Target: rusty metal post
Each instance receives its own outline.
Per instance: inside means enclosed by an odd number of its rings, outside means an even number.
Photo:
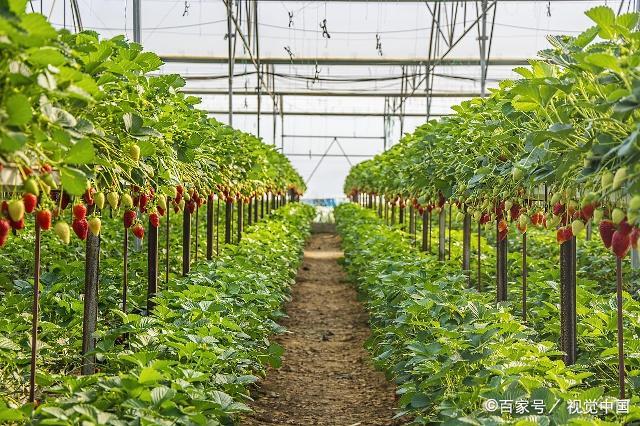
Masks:
[[[449,204],[449,210],[448,214],[449,218],[448,225],[448,260],[451,260],[451,253],[452,239],[451,235],[452,231],[452,204]]]
[[[98,300],[98,269],[100,249],[100,238],[89,231],[86,242],[85,275],[84,298],[83,327],[82,347],[83,363],[80,372],[84,375],[93,374],[95,371],[95,355],[91,354],[95,348],[95,341],[94,336],[97,326]]]
[[[481,260],[481,226],[480,222],[478,222],[477,231],[477,289],[480,293],[482,291],[481,272],[481,265],[482,267]]]
[[[616,256],[616,267],[617,289],[617,323],[618,357],[618,367],[620,399],[625,399],[625,375],[624,352],[623,320],[623,298],[622,291],[623,293],[622,272],[622,259]]]
[[[446,232],[446,211],[444,207],[441,207],[439,214],[438,222],[439,228],[439,235],[438,254],[438,258],[440,261],[444,261],[446,256],[445,238]]]
[[[237,241],[235,241],[239,244],[241,240],[242,236],[243,228],[243,208],[244,202],[240,199],[237,204]]]
[[[225,241],[224,239],[225,244],[231,243],[231,224],[233,212],[233,202],[227,198],[225,208]]]
[[[508,238],[506,237],[500,241],[498,226],[500,220],[496,220],[496,293],[497,291],[496,298],[497,302],[502,302],[507,300],[507,268]]]
[[[191,215],[185,205],[183,212],[183,227],[182,244],[183,248],[182,263],[182,275],[185,276],[189,273],[190,269],[190,260],[191,238]]]
[[[165,229],[165,234],[166,232],[165,239],[165,284],[168,288],[169,277],[170,267],[170,257],[169,253],[170,245],[170,219],[171,203],[171,199],[167,198],[166,220]]]
[[[34,258],[34,283],[32,307],[32,321],[31,344],[30,384],[29,391],[29,402],[35,402],[35,388],[36,366],[37,348],[39,317],[40,282],[41,256],[41,230],[36,220],[35,229]]]
[[[147,314],[150,314],[155,304],[153,298],[157,295],[158,289],[158,228],[152,225],[151,220],[149,220],[147,241],[148,245],[148,259],[147,266],[148,278],[147,301]]]
[[[525,231],[522,235],[522,318],[523,322],[527,322],[527,278],[528,274],[527,259],[527,234]]]
[[[123,280],[122,303],[122,310],[125,314],[127,311],[127,307],[128,285],[128,239],[129,229],[125,227],[124,230],[123,253]]]
[[[197,261],[198,259],[199,237],[199,205],[200,204],[196,203],[195,213],[194,236],[194,261],[198,262]]]
[[[577,356],[576,311],[576,270],[575,253],[576,239],[574,237],[560,245],[560,315],[561,337],[561,350],[565,352],[564,360],[566,365],[570,365],[574,364]]]
[[[213,256],[213,247],[214,217],[214,211],[213,202],[214,204],[213,194],[209,194],[207,202],[206,221],[206,256],[207,260],[212,260]]]
[[[425,209],[422,214],[422,238],[421,251],[426,252],[428,248],[428,211],[429,210]]]
[[[259,200],[257,195],[255,198],[254,196],[254,223],[257,223],[259,218]]]
[[[470,263],[471,253],[471,216],[465,209],[463,223],[463,246],[462,265],[462,269],[467,276],[467,283],[469,287],[471,284],[471,267]]]

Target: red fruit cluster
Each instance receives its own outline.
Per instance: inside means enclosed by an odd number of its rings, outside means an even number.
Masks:
[[[160,221],[159,216],[157,212],[153,212],[149,215],[149,219],[152,226],[157,228],[159,225]]]
[[[90,206],[94,205],[94,201],[93,196],[95,194],[96,190],[93,188],[88,188],[83,195],[83,199],[85,203],[89,206]]]
[[[144,236],[144,227],[138,222],[132,227],[132,231],[135,236],[140,239],[142,239]]]
[[[491,218],[489,214],[487,213],[483,213],[481,216],[480,221],[479,221],[481,225],[483,225],[489,222]]]
[[[137,215],[135,211],[133,210],[128,210],[124,212],[123,221],[125,229],[126,228],[130,228],[134,223],[136,219]]]
[[[11,226],[8,220],[4,219],[0,219],[0,246],[2,246],[5,244],[8,237]]]
[[[617,257],[622,258],[626,256],[631,247],[637,247],[640,230],[636,227],[631,226],[625,218],[621,223],[616,226],[611,220],[601,220],[599,227],[600,234],[604,245],[612,251]]]
[[[25,213],[32,213],[35,211],[38,201],[37,197],[33,194],[29,193],[27,193],[23,195],[23,201],[25,209]]]
[[[573,237],[572,227],[570,226],[559,227],[556,233],[557,240],[559,244],[563,244],[565,242],[569,240]]]
[[[532,224],[536,226],[546,226],[546,218],[543,212],[536,212],[535,213],[531,215],[530,219]]]
[[[73,206],[73,214],[74,220],[79,220],[86,219],[87,209],[83,204],[77,204]]]
[[[49,230],[51,227],[51,221],[52,215],[50,211],[48,210],[41,210],[37,212],[36,217],[36,221],[40,229],[45,230]]]
[[[85,217],[81,218],[75,217],[72,223],[72,228],[80,240],[86,240],[88,233],[88,222]],[[74,207],[74,216],[75,214],[75,206]],[[85,211],[86,214],[86,208]]]

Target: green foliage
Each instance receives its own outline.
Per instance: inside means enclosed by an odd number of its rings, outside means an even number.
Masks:
[[[0,270],[0,293],[5,302],[0,309],[0,422],[7,421],[68,425],[85,423],[102,424],[231,424],[238,413],[247,411],[248,388],[270,365],[279,366],[282,349],[267,338],[284,330],[274,321],[282,316],[281,305],[287,299],[314,212],[311,207],[291,202],[248,229],[239,245],[227,245],[214,261],[196,263],[187,278],[172,273],[168,286],[163,283],[152,316],[145,315],[146,258],[143,252],[132,251],[130,261],[130,311],[126,314],[119,309],[121,286],[121,235],[107,227],[102,237],[103,258],[101,264],[100,301],[96,351],[99,373],[89,376],[79,376],[83,305],[81,301],[83,250],[80,244],[65,246],[46,233],[42,248],[46,267],[42,279],[42,315],[37,377],[39,406],[35,408],[25,403],[29,369],[29,347],[31,284],[23,279],[30,269],[30,259],[4,265]],[[31,234],[25,233],[7,243],[18,253],[26,252]],[[171,234],[171,246],[177,249],[181,235]],[[177,267],[178,258],[173,256],[170,262]]]
[[[630,414],[597,418],[568,414],[568,400],[615,400],[618,392],[616,370],[616,328],[614,296],[599,283],[612,272],[592,267],[606,252],[600,245],[586,244],[580,250],[586,267],[579,272],[578,309],[579,356],[576,365],[565,366],[559,348],[558,273],[554,265],[558,248],[547,235],[534,233],[530,238],[530,265],[527,324],[520,319],[520,286],[510,284],[509,302],[496,305],[492,277],[483,277],[487,291],[479,292],[468,286],[466,277],[460,270],[461,251],[457,243],[453,245],[452,261],[443,262],[412,247],[407,233],[385,226],[374,212],[347,203],[336,208],[337,226],[343,240],[346,269],[362,295],[370,315],[372,334],[367,346],[375,356],[375,363],[397,382],[401,412],[415,417],[415,424],[533,424],[550,425],[573,424],[619,424],[632,421],[640,415],[637,393],[640,368],[637,357],[640,328],[640,304],[625,293],[625,336],[627,344],[627,385],[632,396]],[[487,412],[482,405],[488,398],[499,399],[545,400],[545,413],[540,415],[521,416]],[[515,252],[510,254],[511,278],[516,277],[520,260],[516,241],[509,243]],[[487,247],[483,249],[485,269],[492,269],[494,251]],[[454,241],[460,242],[458,230],[453,232]]]
[[[616,16],[610,8],[601,5],[586,12],[596,25],[577,36],[554,36],[548,38],[552,48],[540,52],[540,59],[531,60],[529,68],[521,67],[515,70],[523,78],[505,81],[485,99],[472,99],[453,107],[455,115],[426,123],[404,138],[390,150],[354,167],[345,182],[345,193],[361,192],[383,194],[388,201],[395,197],[416,198],[422,205],[433,204],[439,195],[463,202],[471,209],[487,210],[486,203],[512,200],[541,199],[543,185],[553,192],[569,191],[577,196],[594,191],[603,202],[620,203],[620,197],[640,193],[640,148],[638,141],[640,94],[640,34],[637,30],[638,13]],[[627,176],[620,188],[600,187],[602,173],[613,172],[627,166]]]

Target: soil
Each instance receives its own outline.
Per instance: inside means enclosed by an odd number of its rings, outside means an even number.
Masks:
[[[282,367],[269,372],[252,396],[255,400],[251,405],[254,412],[242,421],[242,425],[272,425],[389,426],[403,423],[393,419],[395,406],[394,387],[383,374],[372,367],[370,356],[363,346],[370,333],[367,322],[367,315],[358,301],[356,291],[348,282],[338,261],[342,256],[339,237],[333,234],[314,234],[307,246],[290,302],[286,308],[288,316],[281,322],[289,332],[274,339],[285,348]]]

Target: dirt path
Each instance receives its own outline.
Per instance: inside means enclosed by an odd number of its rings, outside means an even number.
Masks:
[[[315,234],[307,245],[304,260],[298,274],[292,300],[287,307],[288,318],[281,323],[290,331],[276,340],[285,348],[282,367],[269,373],[254,396],[257,400],[251,405],[255,412],[240,424],[247,425],[321,425],[346,426],[397,425],[392,419],[394,412],[394,387],[385,380],[384,374],[374,370],[363,344],[369,333],[366,314],[357,299],[355,290],[347,283],[344,273],[337,261],[341,256],[339,236],[329,234]]]

